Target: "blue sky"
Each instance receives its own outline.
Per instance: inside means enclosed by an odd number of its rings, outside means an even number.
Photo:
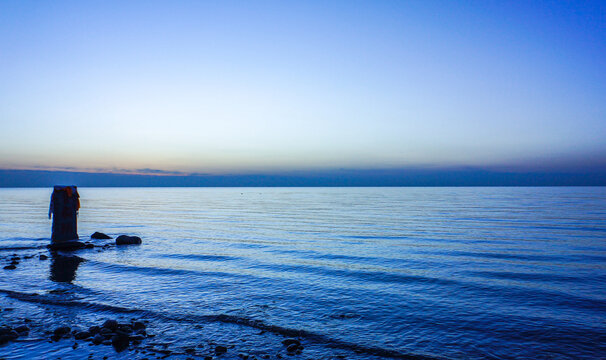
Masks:
[[[88,171],[134,171],[138,169],[206,173],[222,173],[317,169],[473,166],[507,166],[536,167],[564,164],[604,164],[606,150],[606,2],[381,1],[304,2],[98,1],[1,1],[0,12],[0,169],[68,169]]]

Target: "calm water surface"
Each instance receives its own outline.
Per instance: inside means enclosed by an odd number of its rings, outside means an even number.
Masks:
[[[516,358],[573,359],[606,358],[606,188],[559,188],[79,188],[82,206],[79,217],[79,237],[86,239],[97,230],[114,237],[123,233],[142,237],[143,245],[121,248],[80,250],[77,254],[83,261],[69,264],[67,273],[52,271],[53,262],[32,261],[0,277],[0,297],[6,297],[6,291],[43,295],[63,290],[79,302],[146,310],[160,318],[183,324],[184,331],[169,334],[173,340],[186,342],[204,332],[191,323],[242,322],[241,328],[303,330],[304,337],[325,350],[303,352],[302,358],[323,358],[339,353],[351,358],[378,355],[408,354],[453,359]],[[48,244],[51,224],[47,217],[51,189],[0,189],[0,246],[6,256],[14,251],[5,248],[34,248]]]

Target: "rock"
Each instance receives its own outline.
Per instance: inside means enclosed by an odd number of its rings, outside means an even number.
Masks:
[[[56,337],[60,338],[70,333],[70,327],[66,326],[62,326],[64,327],[59,327],[54,330],[53,335]]]
[[[111,237],[103,233],[99,232],[96,232],[91,235],[91,239],[111,239]]]
[[[73,348],[74,350],[78,348],[78,343],[75,342],[72,346],[72,350]]]
[[[25,334],[29,333],[30,330],[28,326],[26,325],[23,325],[16,327],[14,330],[20,334]]]
[[[217,345],[215,348],[215,352],[217,355],[221,355],[227,352],[227,348],[225,346]]]
[[[131,326],[126,324],[121,324],[118,326],[118,330],[125,333],[129,334],[133,332],[133,330]]]
[[[128,348],[129,342],[129,336],[126,334],[119,332],[112,338],[112,345],[116,351],[120,352]]]
[[[105,339],[101,334],[96,334],[93,338],[92,340],[93,344],[98,345],[102,343]]]
[[[105,339],[109,339],[115,335],[115,332],[108,328],[101,328],[100,333]]]
[[[74,334],[74,338],[78,340],[80,340],[88,338],[92,335],[91,334],[89,331],[83,330],[85,331],[79,331]]]
[[[13,330],[9,327],[2,327],[2,330],[0,330],[0,344],[3,344],[7,342],[12,341],[18,338],[19,334],[15,331]]]
[[[119,325],[117,321],[112,319],[108,319],[110,320],[106,320],[102,326],[104,328],[114,331],[118,328],[118,324]]]
[[[299,346],[298,345],[293,343],[294,344],[292,344],[287,347],[287,351],[288,353],[292,353],[296,352],[299,348]]]
[[[9,334],[14,330],[9,326],[3,326],[1,327],[0,328],[0,335],[5,335]]]
[[[85,244],[85,248],[94,248],[94,244],[90,243],[91,242],[86,242]]]
[[[133,324],[133,327],[135,330],[144,329],[146,328],[146,326],[143,322],[137,321],[136,320]]]
[[[116,245],[126,245],[141,244],[142,242],[141,238],[137,236],[133,236],[121,235],[116,238]]]
[[[48,256],[43,254],[42,253],[39,257],[39,260],[47,260],[48,258]]]
[[[297,339],[291,338],[289,338],[282,341],[282,344],[288,347],[289,346],[295,344],[297,347],[301,345],[300,341]]]
[[[98,334],[100,330],[100,327],[98,326],[91,326],[88,331],[92,335]]]
[[[16,266],[13,264],[5,266],[4,265],[3,269],[8,270],[12,270],[16,269]]]
[[[72,240],[74,241],[70,241],[54,242],[47,246],[50,250],[54,251],[59,250],[75,250],[80,249],[85,247],[85,245],[83,242]]]

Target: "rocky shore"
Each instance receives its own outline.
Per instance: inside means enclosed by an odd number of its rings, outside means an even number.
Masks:
[[[46,306],[47,315],[40,318],[21,316],[17,313],[21,304],[32,304],[36,306],[43,304],[59,305],[65,308],[74,305],[69,290],[49,290],[47,294],[26,294],[20,295],[10,291],[2,291],[10,301],[13,297],[12,307],[6,307],[6,303],[0,303],[0,359],[10,355],[10,358],[25,358],[12,354],[23,345],[39,349],[34,356],[42,355],[48,358],[65,359],[77,358],[98,359],[124,358],[131,359],[236,359],[251,360],[293,358],[304,357],[304,346],[301,338],[278,336],[257,330],[256,335],[263,339],[263,345],[256,349],[245,338],[231,339],[220,336],[216,339],[207,337],[196,343],[189,342],[185,344],[164,339],[161,332],[167,330],[167,324],[156,322],[160,320],[134,316],[127,318],[96,316],[97,321],[71,321],[52,326],[48,324],[57,322],[52,315],[53,309]],[[4,263],[4,276],[8,276],[20,266],[27,266],[26,261],[46,262],[50,260],[50,280],[70,283],[74,275],[65,269],[77,268],[78,264],[85,260],[77,256],[77,252],[41,247],[0,256],[0,264]],[[80,242],[73,249],[89,249],[85,251],[106,251],[116,246],[142,244],[140,237],[123,235],[116,238],[116,242],[98,243],[111,237],[101,233],[94,233],[90,241]],[[189,331],[189,329],[168,329],[176,333]],[[61,355],[53,356],[57,349],[62,349]],[[84,311],[95,311],[84,306]],[[66,346],[72,349],[66,353]],[[24,355],[28,350],[22,350]]]

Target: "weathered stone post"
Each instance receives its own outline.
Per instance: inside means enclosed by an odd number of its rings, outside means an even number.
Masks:
[[[77,232],[77,213],[80,207],[79,196],[76,186],[54,186],[54,190],[51,197],[49,212],[49,219],[52,214],[52,230],[51,243],[54,244],[79,239]]]

